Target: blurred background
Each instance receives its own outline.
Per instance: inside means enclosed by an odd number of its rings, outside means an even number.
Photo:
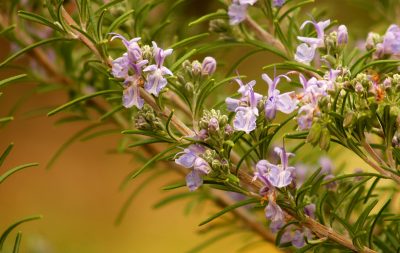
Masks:
[[[119,154],[108,154],[110,149],[117,145],[118,134],[75,143],[65,151],[50,170],[45,170],[45,166],[59,147],[86,124],[78,122],[60,125],[54,125],[58,118],[44,116],[50,109],[67,101],[66,95],[62,92],[57,92],[31,95],[31,91],[35,84],[18,82],[3,89],[3,95],[0,99],[0,116],[7,115],[17,103],[21,103],[14,113],[15,119],[4,128],[0,129],[0,151],[4,150],[11,141],[15,147],[1,169],[0,174],[7,169],[24,163],[38,162],[41,166],[31,168],[12,176],[0,186],[0,232],[16,220],[35,214],[43,214],[43,219],[21,225],[16,231],[23,231],[21,252],[38,253],[101,253],[111,252],[126,253],[131,252],[148,253],[153,252],[176,253],[185,252],[218,233],[206,233],[197,225],[210,215],[216,212],[217,207],[210,205],[185,215],[186,198],[159,209],[154,209],[154,205],[168,193],[161,191],[161,187],[177,180],[173,175],[156,179],[135,198],[125,218],[118,227],[114,223],[119,211],[131,192],[141,183],[142,177],[137,178],[125,191],[119,191],[119,186],[126,175],[139,166],[140,162],[131,160],[131,156]],[[385,28],[373,26],[379,15],[365,10],[363,6],[352,1],[318,1],[313,7],[326,8],[333,19],[347,25],[355,40],[365,38],[369,29],[374,29],[378,32],[383,32]],[[239,233],[228,237],[208,247],[202,252],[279,252],[272,246],[262,242],[245,249],[240,248],[251,240],[258,241],[257,236]],[[248,59],[252,64],[243,64],[239,71],[250,76],[260,72],[253,66],[262,66],[272,62],[273,58],[257,58]],[[0,43],[0,60],[10,54],[10,45],[3,39]],[[357,159],[350,163],[351,168],[363,166]],[[0,79],[10,76],[13,72],[0,72]],[[28,58],[19,59],[18,64],[28,64]],[[334,162],[339,164],[345,159],[343,154]],[[36,108],[48,108],[48,111],[40,110],[32,112]],[[308,19],[307,13],[312,9],[305,11],[304,19]],[[236,55],[227,55],[228,59]],[[12,241],[14,234],[7,241]]]

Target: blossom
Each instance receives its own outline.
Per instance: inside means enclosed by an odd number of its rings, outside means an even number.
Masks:
[[[277,110],[282,112],[288,114],[294,111],[297,107],[297,101],[291,97],[292,92],[280,94],[280,91],[276,89],[276,87],[280,81],[281,78],[286,78],[289,82],[291,79],[285,75],[276,76],[273,81],[267,74],[262,74],[262,79],[269,85],[268,92],[268,97],[265,103],[265,114],[266,118],[270,120],[275,118],[276,112]]]
[[[142,71],[146,72],[150,72],[147,77],[147,81],[144,86],[144,89],[153,95],[158,96],[159,92],[167,85],[167,81],[164,75],[173,75],[171,71],[163,65],[165,58],[173,52],[173,49],[164,50],[158,47],[156,43],[153,40],[153,53],[154,59],[156,64],[149,65]]]
[[[396,25],[392,24],[387,30],[383,38],[383,46],[385,54],[400,54],[400,27]]]
[[[246,19],[248,5],[253,5],[258,1],[256,0],[233,0],[232,4],[230,5],[228,9],[228,13],[230,20],[230,25],[236,25],[242,22]]]
[[[283,5],[285,2],[285,0],[273,0],[272,3],[273,7],[279,7],[283,6]]]
[[[139,37],[128,40],[123,36],[119,34],[111,33],[114,35],[111,40],[118,38],[122,41],[127,50],[122,56],[112,61],[112,67],[111,72],[115,78],[124,79],[124,87],[122,99],[122,103],[124,107],[129,108],[135,106],[139,109],[143,108],[144,100],[140,96],[140,84],[142,81],[141,73],[142,75],[142,68],[149,62],[142,59],[142,51],[140,47],[137,42],[141,39]]]
[[[277,165],[273,164],[266,160],[261,160],[257,163],[256,167],[257,171],[253,179],[258,178],[265,183],[266,181],[271,185],[278,188],[286,187],[291,183],[293,179],[293,175],[295,168],[288,165],[288,158],[294,154],[286,152],[284,148],[275,147],[274,152],[280,156],[281,164]]]
[[[321,22],[311,21],[307,20],[309,21],[305,21],[301,26],[300,29],[304,29],[304,27],[308,24],[313,24],[317,33],[317,38],[306,37],[298,36],[297,38],[301,41],[306,43],[310,45],[314,45],[317,47],[323,47],[325,46],[324,39],[325,33],[324,35],[324,30],[329,26],[330,22],[330,20],[322,21]]]
[[[278,204],[277,205],[275,201],[269,201],[268,204],[265,209],[265,214],[267,219],[274,223],[279,223],[284,221],[284,213],[283,211]]]
[[[229,7],[228,12],[230,25],[236,25],[242,22],[246,19],[247,11],[247,6],[245,5],[241,5],[237,3],[232,3]]]
[[[301,43],[297,48],[295,56],[295,60],[298,62],[309,65],[312,60],[314,59],[316,48],[316,46],[314,45],[309,46],[309,45],[305,43]]]
[[[236,114],[233,122],[234,128],[235,130],[239,131],[243,131],[247,133],[248,134],[256,128],[256,122],[258,114],[257,103],[257,101],[254,92],[251,87],[249,99],[249,104],[246,106],[240,106],[235,109]]]
[[[175,163],[176,163],[186,168],[192,168],[192,170],[186,177],[186,183],[190,191],[193,191],[200,187],[203,183],[203,178],[202,180],[203,175],[209,174],[211,172],[211,168],[208,163],[204,159],[200,157],[200,154],[204,153],[205,149],[204,147],[199,145],[195,144],[191,145],[182,152],[178,153],[179,157],[175,159]]]

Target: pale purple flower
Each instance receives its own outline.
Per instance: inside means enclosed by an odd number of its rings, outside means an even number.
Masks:
[[[323,47],[325,46],[324,39],[325,33],[324,35],[324,30],[329,26],[330,22],[330,20],[322,21],[318,22],[314,21],[308,21],[310,20],[306,21],[301,25],[300,29],[304,29],[304,28],[307,24],[311,24],[315,27],[317,34],[317,38],[306,37],[298,36],[297,38],[301,41],[306,43],[310,45],[314,45],[317,47]]]
[[[315,219],[315,215],[316,205],[313,203],[309,204],[304,207],[304,213],[308,216],[313,219]]]
[[[281,7],[285,2],[285,0],[273,0],[272,3],[273,7]]]
[[[332,161],[329,157],[325,156],[323,156],[319,159],[319,163],[321,167],[321,173],[324,174],[332,174],[333,169],[334,167]]]
[[[203,183],[202,177],[207,174],[211,173],[211,167],[204,159],[200,157],[200,154],[204,153],[205,149],[204,147],[199,145],[194,144],[191,145],[182,152],[178,153],[179,157],[175,159],[175,163],[176,163],[186,168],[192,168],[192,170],[186,177],[186,183],[190,191],[193,191],[200,187]]]
[[[234,99],[229,97],[225,99],[225,102],[227,106],[228,111],[235,111],[238,106],[239,108],[240,102],[240,100],[238,99]]]
[[[129,61],[127,55],[127,53],[126,53],[122,56],[112,61],[112,73],[115,78],[119,78],[124,79],[128,77],[129,69]]]
[[[305,241],[303,232],[299,231],[301,230],[296,230],[294,233],[293,237],[291,241],[292,241],[292,245],[297,248],[301,248],[305,245]]]
[[[258,116],[257,101],[255,94],[252,88],[250,88],[249,97],[249,101],[247,105],[248,106],[240,106],[235,109],[236,114],[233,122],[234,128],[237,131],[243,131],[247,133],[248,134],[256,128],[256,121]]]
[[[285,216],[283,210],[279,207],[281,206],[277,205],[274,201],[269,201],[268,204],[265,209],[265,214],[266,218],[272,222],[276,223],[280,222],[284,222],[284,218]]]
[[[152,41],[153,47],[153,53],[154,59],[156,64],[150,65],[146,67],[143,71],[146,72],[150,72],[147,77],[147,81],[144,86],[144,89],[153,95],[158,96],[159,92],[167,85],[167,81],[164,75],[173,75],[171,71],[163,65],[165,58],[173,52],[173,49],[164,50],[158,47],[156,43]]]
[[[383,38],[383,45],[385,54],[400,54],[400,27],[396,25],[392,24],[393,25],[390,25]]]
[[[242,22],[246,19],[248,5],[242,5],[238,3],[233,3],[229,6],[228,11],[230,25],[236,25]]]
[[[275,187],[280,188],[288,186],[292,182],[293,178],[293,175],[295,168],[288,165],[288,158],[294,154],[286,152],[284,148],[275,147],[274,152],[280,156],[281,164],[277,165],[271,163],[266,160],[261,160],[257,163],[256,167],[257,171],[253,179],[258,178],[263,182],[271,185]]]
[[[202,75],[211,75],[215,72],[217,63],[216,64],[216,60],[212,57],[208,57],[210,56],[206,57],[205,57],[202,63]]]
[[[268,97],[264,105],[265,109],[265,115],[267,119],[271,120],[275,118],[276,111],[280,111],[286,114],[293,112],[297,107],[297,101],[290,96],[294,93],[291,92],[280,94],[280,91],[276,89],[277,86],[281,78],[286,78],[288,82],[292,80],[285,75],[280,75],[276,76],[273,81],[267,74],[262,74],[262,79],[269,85],[268,92]]]
[[[316,50],[316,46],[314,45],[309,45],[305,43],[303,43],[298,46],[296,51],[295,58],[296,61],[304,64],[309,65],[312,60],[314,59]]]
[[[348,34],[347,27],[344,25],[340,25],[338,28],[337,37],[337,41],[338,45],[344,45],[348,43]]]
[[[310,103],[308,104],[306,104],[301,107],[300,108],[298,112],[297,121],[299,129],[300,130],[307,130],[311,128],[313,121],[314,116],[317,111],[318,113],[318,109],[316,104]]]
[[[138,84],[138,79],[135,77],[129,77],[125,82],[126,86],[127,85],[123,92],[122,100],[123,102],[123,106],[126,108],[130,108],[134,106],[135,106],[139,109],[143,108],[144,101],[140,96],[140,92]]]

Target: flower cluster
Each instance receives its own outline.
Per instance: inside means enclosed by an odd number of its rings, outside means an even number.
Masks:
[[[303,30],[307,24],[311,24],[314,26],[317,36],[316,38],[312,37],[308,37],[298,36],[297,38],[302,42],[297,48],[295,56],[295,60],[308,65],[315,57],[317,53],[316,50],[319,48],[324,48],[331,47],[334,49],[338,47],[341,48],[348,43],[348,34],[347,27],[341,24],[337,29],[337,31],[333,32],[327,37],[325,34],[325,30],[330,24],[330,20],[320,21],[321,22],[311,21],[308,20],[303,23],[300,28]],[[335,51],[333,50],[326,50],[329,51]]]
[[[400,26],[393,24],[390,25],[385,34],[382,37],[378,34],[370,32],[368,35],[365,46],[367,50],[376,49],[374,56],[376,59],[380,59],[389,57],[393,55],[396,56],[400,56]]]
[[[143,107],[144,101],[140,96],[140,87],[143,86],[146,91],[153,95],[158,96],[160,92],[167,84],[166,75],[173,75],[171,71],[163,65],[166,57],[172,53],[173,49],[164,50],[158,47],[156,43],[152,41],[152,47],[146,45],[141,47],[138,43],[141,38],[135,38],[128,40],[123,36],[115,33],[111,40],[117,39],[121,39],[127,51],[120,57],[112,61],[112,75],[118,79],[123,79],[124,90],[123,93],[123,106],[127,108],[134,106],[140,109]],[[152,60],[154,60],[154,64],[148,65]],[[146,72],[146,76],[142,75]]]
[[[259,109],[264,110],[266,119],[270,120],[274,119],[277,111],[280,111],[286,114],[293,112],[297,107],[297,101],[292,92],[280,94],[280,92],[277,88],[278,83],[280,82],[281,78],[286,78],[288,82],[292,80],[285,75],[276,76],[273,80],[266,74],[262,74],[262,78],[268,85],[268,92],[267,96],[262,96],[261,94],[254,92],[253,88],[257,82],[253,80],[246,84],[245,84],[239,79],[235,79],[240,86],[238,91],[241,95],[240,99],[228,98],[225,100],[228,110],[236,113],[233,123],[235,131],[243,131],[250,134],[256,127],[256,122],[259,115]],[[262,106],[258,107],[260,103]]]

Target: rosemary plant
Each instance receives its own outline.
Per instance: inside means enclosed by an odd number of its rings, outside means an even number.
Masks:
[[[118,132],[121,140],[116,151],[138,157],[146,153],[150,155],[141,168],[130,173],[122,182],[122,188],[138,177],[148,176],[141,188],[160,173],[156,163],[168,162],[168,172],[181,174],[182,181],[164,187],[168,192],[185,186],[186,192],[173,194],[156,205],[161,206],[184,197],[193,198],[196,203],[211,200],[221,207],[220,211],[202,222],[201,226],[216,222],[219,217],[230,212],[235,218],[226,222],[235,229],[195,248],[190,252],[198,252],[213,242],[236,231],[238,227],[291,252],[400,252],[399,206],[394,202],[400,182],[400,72],[400,24],[396,24],[400,11],[400,2],[393,0],[350,1],[356,5],[367,6],[367,11],[373,13],[379,26],[365,36],[362,42],[352,40],[351,31],[356,29],[330,17],[330,12],[315,8],[314,0],[240,0],[224,1],[90,0],[62,1],[58,0],[26,1],[13,0],[0,3],[0,34],[19,49],[0,63],[0,68],[11,67],[16,58],[26,55],[37,67],[17,68],[21,74],[0,81],[0,87],[21,78],[27,78],[41,84],[37,87],[48,92],[61,89],[68,93],[69,101],[48,112],[48,116],[63,113],[62,122],[87,121],[88,125],[62,146],[49,163],[49,168],[66,147],[76,140],[93,138]],[[355,170],[350,164],[343,170],[333,170],[333,150],[345,151],[348,157],[358,157],[365,162],[366,168]],[[128,209],[131,197],[121,210],[117,220],[121,221]],[[243,67],[246,63],[257,75],[247,77]],[[256,56],[264,66],[260,68],[252,61]],[[0,163],[8,153],[9,147],[0,158]],[[33,164],[12,169],[10,173]]]

